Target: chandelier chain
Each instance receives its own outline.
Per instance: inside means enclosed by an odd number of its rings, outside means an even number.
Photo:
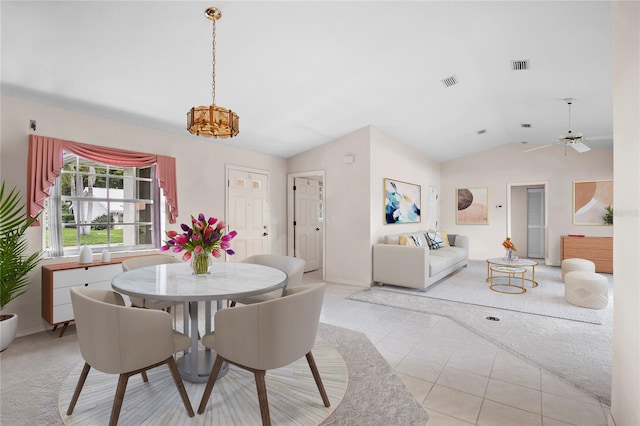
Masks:
[[[215,99],[216,77],[216,21],[215,18],[212,22],[213,31],[212,32],[212,104],[215,105]]]

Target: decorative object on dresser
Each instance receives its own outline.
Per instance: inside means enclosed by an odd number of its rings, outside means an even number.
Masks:
[[[575,236],[561,236],[561,260],[575,258],[590,260],[595,263],[595,272],[608,273],[613,273],[613,237],[591,237],[585,236],[581,237]]]

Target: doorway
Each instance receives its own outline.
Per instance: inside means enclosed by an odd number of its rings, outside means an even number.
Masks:
[[[305,272],[316,271],[321,271],[323,280],[325,275],[324,249],[325,245],[325,193],[326,189],[324,185],[325,179],[324,171],[311,171],[309,172],[292,173],[288,175],[288,223],[287,227],[288,233],[288,255],[305,259]]]
[[[547,182],[532,182],[530,183],[507,184],[507,234],[516,244],[519,256],[534,259],[544,259],[545,264],[547,263],[548,249],[548,237],[547,186]]]

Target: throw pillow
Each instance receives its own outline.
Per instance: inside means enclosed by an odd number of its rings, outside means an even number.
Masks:
[[[444,242],[441,235],[437,232],[428,232],[424,234],[426,238],[430,249],[435,250],[444,247]]]
[[[399,238],[399,245],[411,246],[415,246],[415,242],[409,237],[405,235],[400,235]]]
[[[448,232],[443,231],[439,231],[439,233],[441,236],[444,242],[444,246],[449,247],[450,245],[449,239],[447,233]]]
[[[413,241],[417,247],[421,247],[423,246],[422,242],[418,236],[414,235],[410,235],[410,237]]]
[[[450,246],[455,246],[455,244],[456,238],[458,234],[448,234],[448,239]]]

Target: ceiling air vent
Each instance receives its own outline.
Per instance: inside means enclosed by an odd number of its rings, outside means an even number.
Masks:
[[[454,75],[451,76],[446,78],[440,81],[446,87],[450,87],[457,84],[458,82],[457,77]]]
[[[523,70],[529,70],[530,68],[529,60],[512,60],[511,62],[512,66],[512,70],[516,71]]]
[[[523,128],[531,128],[532,126],[531,124],[527,123],[522,123],[521,126]]]

